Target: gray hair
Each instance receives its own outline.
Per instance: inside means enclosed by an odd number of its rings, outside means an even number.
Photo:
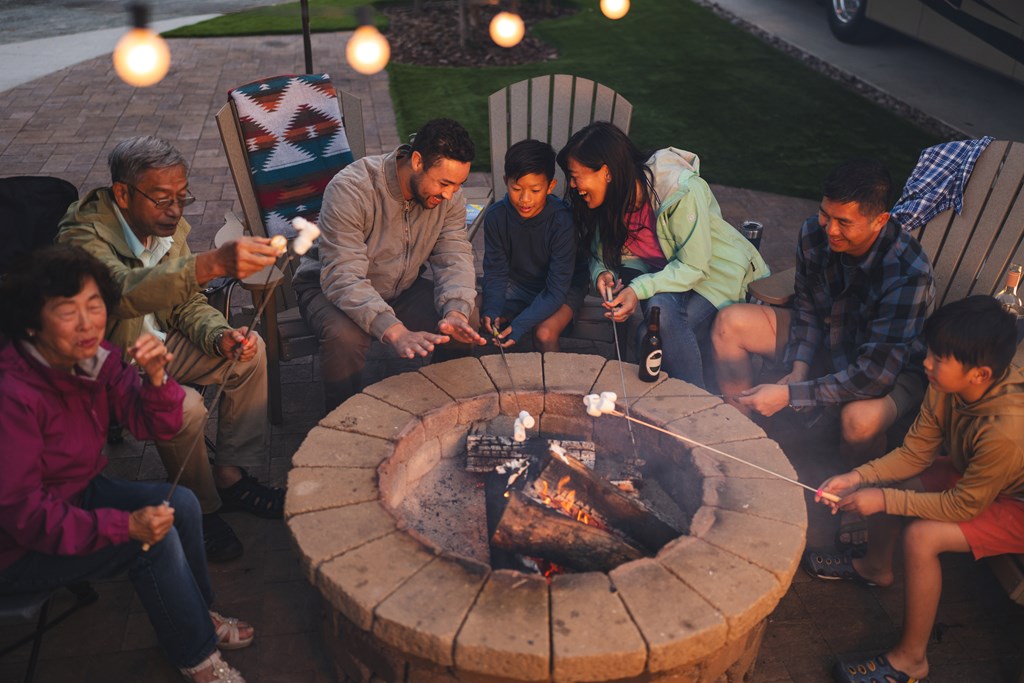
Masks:
[[[177,166],[183,166],[188,172],[188,165],[183,155],[165,139],[155,136],[138,136],[121,141],[109,154],[108,159],[112,182],[122,182],[129,185],[136,185],[142,174],[151,169],[159,169]]]

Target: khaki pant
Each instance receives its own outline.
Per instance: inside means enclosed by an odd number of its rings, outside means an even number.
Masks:
[[[237,362],[228,374],[230,360],[208,355],[181,334],[172,331],[165,343],[173,358],[166,371],[185,388],[182,429],[172,440],[156,442],[158,453],[172,481],[184,463],[185,468],[180,483],[193,491],[199,500],[203,513],[210,514],[220,508],[221,502],[215,487],[204,437],[208,414],[202,394],[186,384],[208,385],[211,398],[218,385],[226,380],[226,385],[219,401],[215,464],[222,466],[257,467],[265,464],[268,452],[267,383],[266,355],[264,341],[257,336],[258,347],[256,356],[249,362]]]

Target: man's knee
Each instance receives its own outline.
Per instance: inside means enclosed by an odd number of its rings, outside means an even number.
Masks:
[[[179,433],[201,432],[204,430],[208,414],[203,397],[200,393],[191,387],[184,387],[185,394],[182,405],[183,419],[182,427]]]
[[[867,444],[882,436],[896,418],[896,407],[888,397],[877,399],[855,401],[845,404],[841,410],[841,428],[843,441],[850,444]]]

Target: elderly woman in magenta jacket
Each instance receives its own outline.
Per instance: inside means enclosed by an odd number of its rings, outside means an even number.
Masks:
[[[107,462],[102,452],[111,413],[141,439],[172,437],[181,426],[183,389],[164,373],[169,356],[162,342],[152,335],[144,335],[128,350],[137,368],[123,363],[119,349],[103,341],[108,307],[116,304],[117,292],[104,265],[77,247],[55,246],[38,251],[0,287],[0,473],[0,595],[39,592],[84,579],[109,577],[127,570],[159,640],[172,662],[194,681],[242,681],[241,676],[221,659],[218,649],[243,647],[253,640],[252,626],[210,611],[212,592],[207,569],[197,500],[190,490],[178,487],[168,505],[162,504],[170,489],[167,484],[119,481],[101,474]]]
[[[603,299],[613,292],[606,316],[620,322],[627,320],[639,303],[645,316],[651,307],[659,307],[664,352],[663,367],[668,375],[704,388],[702,348],[707,348],[710,327],[718,308],[745,300],[748,283],[769,274],[769,268],[755,248],[722,218],[720,209],[706,182],[699,175],[699,160],[694,154],[673,148],[662,149],[647,158],[620,129],[607,122],[596,122],[576,132],[558,154],[558,162],[569,180],[569,197],[583,244],[590,244],[592,279]]]

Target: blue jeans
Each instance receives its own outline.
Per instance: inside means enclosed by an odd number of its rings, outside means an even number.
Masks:
[[[77,581],[108,578],[127,572],[154,628],[159,642],[172,662],[179,667],[194,667],[212,654],[218,642],[209,613],[212,602],[212,589],[208,574],[201,525],[201,512],[197,499],[188,488],[178,487],[170,503],[175,512],[174,525],[164,539],[144,553],[138,541],[106,547],[88,555],[62,556],[31,552],[0,572],[0,594],[11,594],[43,592]],[[82,509],[112,508],[130,511],[143,507],[160,504],[170,487],[167,483],[132,482],[107,478],[101,475],[92,480],[84,493]]]
[[[685,381],[704,389],[703,356],[710,346],[710,332],[717,308],[701,295],[693,291],[659,293],[639,303],[646,320],[652,306],[660,307],[660,328],[663,344],[663,354],[662,369],[671,377]],[[637,348],[646,332],[646,323],[637,330]]]

